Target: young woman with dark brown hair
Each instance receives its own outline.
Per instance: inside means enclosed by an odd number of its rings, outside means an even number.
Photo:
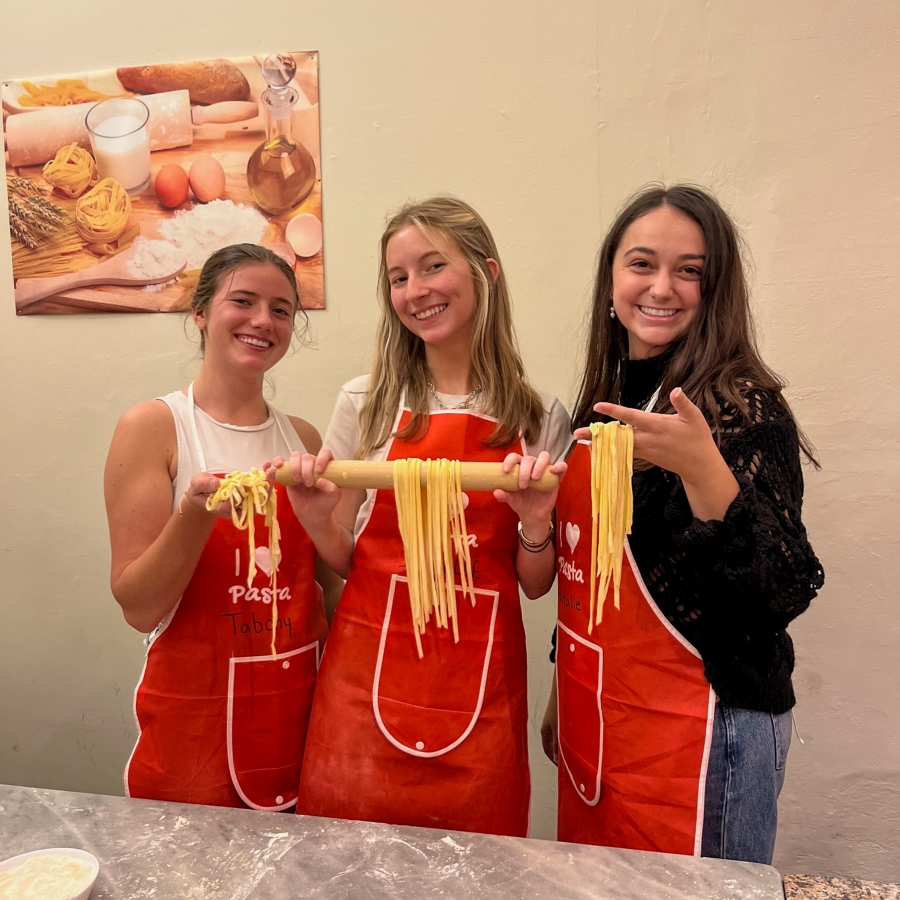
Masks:
[[[795,697],[790,679],[795,657],[786,625],[805,610],[823,582],[822,569],[808,542],[800,516],[803,491],[801,454],[816,462],[782,394],[783,383],[762,360],[755,346],[737,228],[714,198],[698,187],[649,187],[632,198],[614,222],[600,250],[585,368],[573,417],[578,439],[558,500],[559,612],[556,684],[543,727],[544,748],[559,766],[559,838],[596,844],[770,862]],[[588,572],[590,563],[589,423],[609,417],[634,426],[634,522],[623,571],[621,609],[607,602],[602,621],[588,632]]]

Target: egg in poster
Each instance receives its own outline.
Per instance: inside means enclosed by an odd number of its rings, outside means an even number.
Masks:
[[[189,175],[190,190],[198,201],[207,203],[215,199],[225,199],[225,172],[221,164],[213,157],[207,154],[203,154],[196,157],[192,163]]]
[[[180,165],[173,163],[168,163],[161,168],[157,174],[154,184],[154,189],[158,200],[162,206],[171,209],[179,206],[186,201],[189,191],[189,180],[188,175]]]

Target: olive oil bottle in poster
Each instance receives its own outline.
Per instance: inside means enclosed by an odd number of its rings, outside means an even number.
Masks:
[[[262,74],[269,86],[262,94],[262,102],[267,114],[267,139],[257,147],[248,161],[247,178],[249,189],[254,202],[264,211],[274,214],[280,214],[295,208],[307,198],[315,185],[316,175],[315,163],[309,151],[300,143],[293,140],[291,118],[299,94],[289,86],[296,72],[296,64],[289,54],[271,54],[262,63]]]

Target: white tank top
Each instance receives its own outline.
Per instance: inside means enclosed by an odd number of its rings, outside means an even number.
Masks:
[[[173,483],[173,510],[189,484],[191,477],[199,471],[225,472],[246,471],[253,467],[261,467],[263,462],[276,456],[288,457],[292,451],[306,452],[304,446],[287,416],[269,405],[269,418],[260,425],[238,426],[218,422],[194,404],[192,384],[187,394],[177,391],[158,398],[170,408],[175,422],[178,460],[176,477]]]

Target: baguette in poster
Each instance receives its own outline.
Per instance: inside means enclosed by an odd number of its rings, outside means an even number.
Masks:
[[[144,94],[153,94],[166,91],[189,90],[191,103],[208,104],[230,101],[247,101],[250,95],[250,86],[245,76],[234,63],[226,59],[197,61],[180,64],[166,64],[121,68],[117,69],[117,77],[126,90]]]

